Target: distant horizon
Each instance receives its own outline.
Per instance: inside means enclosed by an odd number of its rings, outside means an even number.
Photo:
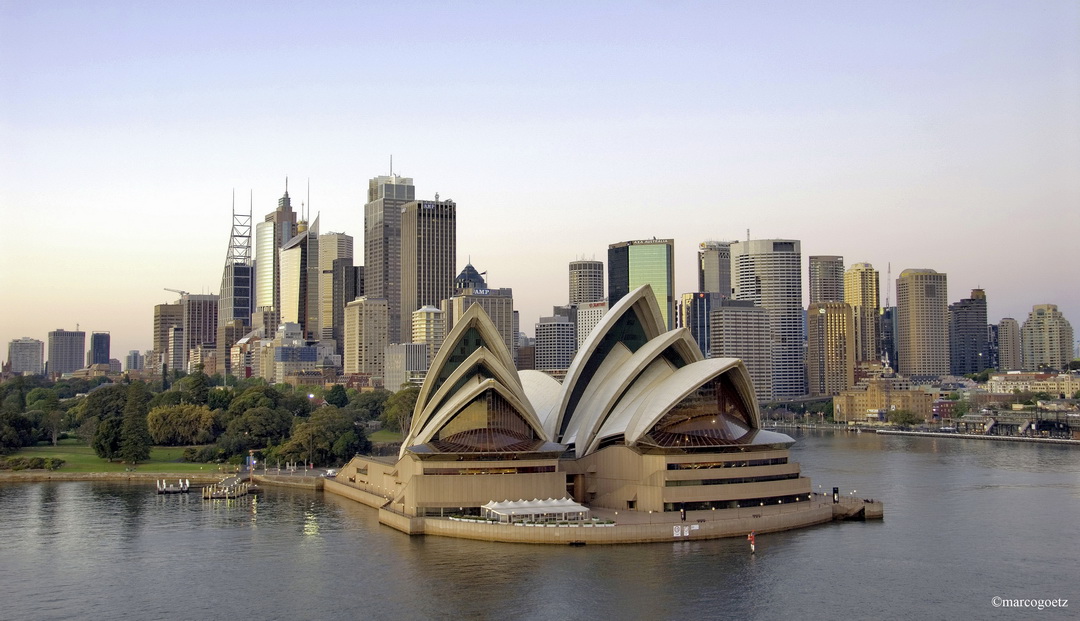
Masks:
[[[984,288],[990,324],[1010,316],[1022,324],[1035,304],[1055,304],[1080,334],[1080,291],[1068,263],[1080,224],[1080,5],[1072,1],[899,4],[783,3],[486,5],[410,3],[288,5],[149,4],[130,1],[30,3],[0,0],[0,77],[8,86],[0,100],[0,213],[7,233],[0,247],[0,341],[46,337],[54,329],[110,332],[114,359],[151,347],[153,306],[177,299],[166,288],[217,295],[229,239],[232,203],[252,210],[253,225],[275,208],[288,176],[291,196],[321,218],[322,229],[352,234],[357,265],[363,263],[363,213],[368,179],[393,172],[414,179],[418,198],[442,197],[458,203],[458,271],[469,259],[494,287],[512,287],[523,333],[568,299],[567,264],[580,257],[607,262],[607,245],[633,239],[674,238],[676,295],[696,290],[696,250],[701,241],[797,238],[802,244],[803,306],[807,300],[807,256],[836,255],[875,266],[885,295],[895,304],[895,280],[904,269],[931,268],[948,276],[950,304]]]

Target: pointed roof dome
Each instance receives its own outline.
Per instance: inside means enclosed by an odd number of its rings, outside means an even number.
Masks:
[[[480,273],[475,269],[471,263],[467,263],[459,275],[455,279],[455,290],[458,291],[465,289],[487,289],[487,283]]]

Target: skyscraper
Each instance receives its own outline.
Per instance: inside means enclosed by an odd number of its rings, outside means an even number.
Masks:
[[[365,374],[374,377],[382,378],[385,372],[385,351],[388,345],[389,315],[387,300],[362,297],[348,303],[345,308],[344,323],[344,349],[343,362],[344,372],[348,374]]]
[[[711,357],[710,320],[710,314],[713,309],[720,306],[725,297],[721,292],[697,292],[695,293],[686,293],[681,296],[679,311],[679,319],[680,327],[688,328],[702,353],[707,358]]]
[[[743,361],[752,380],[758,401],[768,401],[775,397],[773,389],[773,348],[770,337],[771,331],[769,315],[766,310],[750,301],[734,300],[722,300],[721,304],[710,311],[710,358],[738,358]]]
[[[910,377],[921,378],[939,377],[949,373],[948,332],[947,275],[930,269],[907,269],[902,272],[897,281],[897,346],[899,361],[898,370],[900,374]]]
[[[602,261],[588,260],[576,260],[569,263],[569,304],[580,304],[600,301],[604,299],[604,265]]]
[[[407,203],[415,200],[415,190],[412,179],[393,175],[376,177],[370,180],[364,218],[364,233],[365,296],[371,299],[384,299],[388,301],[390,328],[389,338],[391,343],[401,342],[401,224],[401,209]]]
[[[155,305],[154,310],[152,339],[154,358],[148,363],[156,372],[161,370],[161,365],[169,363],[171,370],[183,370],[170,365],[170,350],[172,342],[170,330],[174,328],[182,329],[183,323],[183,307],[179,299],[176,303]]]
[[[535,326],[535,343],[534,364],[535,368],[561,378],[569,367],[577,348],[574,324],[567,317],[559,315],[548,317],[541,317],[539,321]]]
[[[850,305],[844,302],[814,302],[809,305],[807,313],[807,369],[809,394],[813,396],[834,396],[853,386],[855,362],[854,315]]]
[[[971,293],[971,297],[949,305],[948,312],[948,323],[950,362],[950,374],[960,376],[981,372],[989,367],[990,362],[989,357],[987,322],[987,299],[983,289],[974,289]]]
[[[60,375],[78,370],[84,367],[84,359],[86,334],[82,331],[69,331],[58,329],[48,333],[48,366],[47,370],[50,375]]]
[[[180,304],[182,311],[182,330],[184,346],[180,352],[170,352],[174,361],[182,361],[182,367],[170,366],[174,370],[191,370],[187,369],[190,351],[203,345],[216,346],[217,328],[217,315],[219,300],[219,295],[199,295],[186,293],[181,296]]]
[[[616,302],[631,291],[645,284],[649,284],[669,330],[675,328],[674,260],[673,239],[650,239],[624,242],[609,245],[608,254],[608,280],[609,306],[613,306]]]
[[[240,321],[244,327],[250,326],[251,316],[254,310],[254,269],[251,244],[251,213],[237,213],[234,200],[232,211],[232,223],[229,242],[220,289],[218,319],[219,327],[236,320]],[[232,346],[230,342],[226,347]]]
[[[427,345],[427,362],[429,366],[445,338],[445,313],[431,304],[412,312],[412,319],[411,342],[416,343],[422,343]]]
[[[284,195],[279,199],[277,209],[266,216],[264,221],[256,225],[256,266],[255,309],[268,308],[280,314],[280,264],[279,249],[297,235],[297,215],[292,209],[287,187]]]
[[[698,259],[698,292],[719,293],[726,299],[730,299],[732,295],[731,262],[730,247],[732,242],[714,241],[706,241],[699,244]]]
[[[23,337],[9,342],[7,361],[12,365],[12,372],[17,373],[39,375],[44,374],[44,342],[28,337]]]
[[[413,321],[413,312],[422,307],[438,305],[441,301],[453,295],[456,270],[456,204],[451,200],[439,201],[420,200],[408,202],[401,209],[401,249],[399,338],[403,341],[411,337]]]
[[[1023,351],[1023,363],[1027,370],[1035,371],[1046,369],[1065,370],[1072,359],[1074,334],[1072,326],[1054,304],[1034,305],[1021,330],[1021,339]]]
[[[304,221],[297,224],[298,233],[280,249],[280,323],[295,323],[299,325],[304,338],[310,340],[318,340],[321,334],[319,328],[319,247],[319,220],[317,216],[309,228]]]
[[[804,330],[805,313],[802,306],[801,245],[798,240],[771,239],[734,242],[731,246],[732,273],[735,299],[750,301],[766,310],[769,318],[772,349],[772,389],[775,397],[783,399],[806,395],[805,369]]]
[[[854,263],[844,274],[844,301],[851,306],[854,320],[854,334],[855,362],[878,361],[881,357],[878,330],[880,308],[880,297],[878,273],[870,263]]]
[[[998,371],[1020,370],[1024,368],[1023,359],[1023,352],[1021,342],[1021,332],[1019,324],[1014,318],[1007,317],[1000,320],[998,327]]]
[[[319,292],[319,326],[322,339],[336,339],[339,331],[335,329],[335,321],[340,321],[336,313],[334,280],[335,272],[335,265],[337,261],[344,261],[344,265],[352,267],[354,254],[353,237],[344,233],[329,232],[318,236]],[[341,309],[345,308],[342,302]]]
[[[332,297],[333,314],[332,325],[332,337],[336,343],[336,351],[338,355],[343,354],[344,340],[344,311],[347,303],[364,296],[364,266],[353,266],[353,258],[334,259],[332,267]]]
[[[89,364],[109,364],[110,352],[111,336],[109,332],[92,332],[91,337],[91,343],[89,355]]]
[[[821,302],[841,302],[845,300],[844,289],[845,283],[843,257],[830,255],[809,256],[808,262],[809,268],[809,279],[810,303]]]
[[[473,304],[480,305],[496,327],[512,357],[516,357],[518,327],[516,314],[513,307],[513,292],[511,288],[465,288],[455,292],[451,298],[442,302],[446,333],[450,332],[457,321],[461,319]]]

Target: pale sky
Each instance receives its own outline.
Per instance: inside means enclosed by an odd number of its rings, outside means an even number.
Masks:
[[[1047,0],[1004,2],[720,2],[368,3],[72,2],[0,1],[0,344],[25,336],[44,340],[56,328],[112,332],[112,357],[150,348],[153,305],[177,299],[164,287],[217,294],[228,243],[233,190],[244,207],[253,193],[255,222],[274,209],[288,175],[295,206],[306,199],[321,216],[321,230],[351,233],[361,264],[367,179],[390,171],[414,178],[419,198],[452,198],[458,204],[458,262],[487,272],[491,287],[513,287],[523,331],[567,299],[567,263],[580,257],[604,260],[610,243],[640,238],[675,238],[677,291],[696,290],[696,245],[710,239],[799,238],[805,257],[825,253],[875,265],[894,303],[894,279],[907,267],[947,272],[950,303],[986,289],[991,323],[1009,315],[1023,323],[1033,304],[1056,303],[1080,334],[1080,282],[1075,264],[1080,223],[1080,2]]]

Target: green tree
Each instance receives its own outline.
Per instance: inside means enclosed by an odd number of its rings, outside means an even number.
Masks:
[[[146,385],[141,382],[134,382],[128,387],[127,398],[121,428],[121,438],[119,456],[123,461],[134,465],[141,461],[149,460],[151,439],[147,424],[147,407],[150,397]]]
[[[412,414],[420,391],[419,387],[412,386],[398,391],[387,400],[383,414],[383,418],[388,428],[399,431],[404,434],[408,432],[411,422]]]
[[[227,409],[230,405],[234,397],[233,391],[226,387],[216,387],[209,391],[206,405],[212,410]]]
[[[360,418],[364,420],[375,420],[381,418],[387,401],[393,393],[384,389],[375,389],[377,390],[359,392],[350,404]]]
[[[343,385],[339,384],[334,384],[325,396],[325,401],[331,405],[340,408],[347,406],[349,402],[349,398]]]
[[[99,457],[111,461],[119,456],[122,422],[122,418],[116,417],[101,420],[97,425],[92,439],[91,446]]]
[[[238,416],[250,409],[261,407],[276,408],[281,400],[283,395],[274,388],[264,385],[255,385],[246,389],[231,401],[228,409],[230,414],[234,416]]]
[[[207,405],[210,388],[210,378],[202,371],[201,364],[194,372],[182,379],[179,383],[184,394],[185,401],[198,405]]]
[[[316,409],[309,418],[297,422],[288,441],[281,447],[279,454],[288,459],[300,459],[318,465],[327,465],[345,460],[370,446],[360,428],[356,427],[347,414],[332,405]]]
[[[901,409],[890,411],[887,418],[890,423],[899,426],[909,426],[924,422],[922,418],[910,411]]]
[[[84,430],[90,438],[90,445],[99,457],[110,460],[115,459],[119,454],[121,422],[126,404],[127,387],[110,383],[94,389],[75,407],[80,408],[78,416],[79,421],[87,424],[95,420],[97,424]]]
[[[191,404],[181,404],[169,406],[160,406],[150,410],[147,419],[148,430],[154,443],[171,446],[208,443],[215,439],[217,430],[215,416],[207,407]]]

